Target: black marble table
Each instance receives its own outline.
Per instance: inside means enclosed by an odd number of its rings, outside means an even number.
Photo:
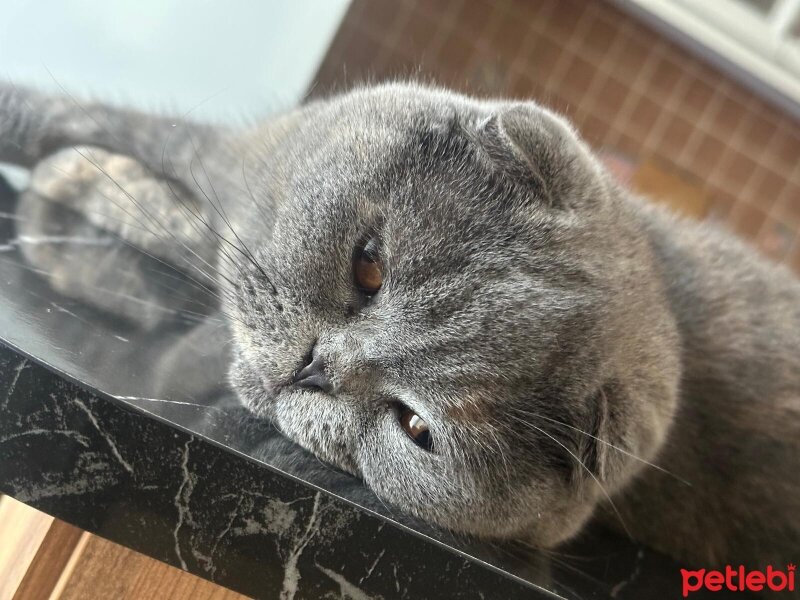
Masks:
[[[16,192],[0,180],[0,491],[79,527],[250,596],[261,598],[668,598],[680,596],[679,567],[663,557],[602,530],[590,531],[564,549],[544,555],[515,547],[483,544],[429,528],[383,504],[357,480],[328,466],[245,413],[225,383],[225,328],[215,315],[170,308],[158,327],[148,331],[54,292],[42,271],[27,264],[19,251],[21,243],[67,244],[66,240],[22,240],[17,236]],[[160,272],[142,255],[143,272]]]

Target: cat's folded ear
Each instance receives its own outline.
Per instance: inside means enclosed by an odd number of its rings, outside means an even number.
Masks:
[[[519,183],[531,187],[537,196],[554,208],[577,208],[598,200],[604,189],[602,169],[588,148],[562,118],[532,103],[500,106],[495,113],[478,126],[478,133],[483,147],[496,168]]]

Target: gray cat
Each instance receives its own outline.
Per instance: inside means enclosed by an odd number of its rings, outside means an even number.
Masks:
[[[359,477],[384,500],[436,525],[486,538],[518,539],[549,548],[577,534],[593,514],[695,568],[744,563],[751,567],[797,560],[800,534],[800,284],[788,270],[771,265],[735,239],[710,227],[678,220],[619,187],[563,118],[533,103],[475,99],[413,84],[391,84],[357,90],[300,107],[251,131],[227,131],[0,86],[0,159],[35,168],[30,193],[64,205],[168,262],[179,265],[201,286],[218,294],[234,340],[230,381],[247,407],[322,459]],[[102,306],[105,301],[84,284],[93,277],[94,265],[77,275],[73,268],[52,283]],[[46,228],[47,208],[30,197],[23,227]],[[59,256],[31,246],[29,260],[57,272]],[[131,305],[120,310],[149,327],[159,318]]]

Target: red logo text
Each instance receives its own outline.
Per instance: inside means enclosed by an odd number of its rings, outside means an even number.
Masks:
[[[723,590],[736,591],[750,591],[757,592],[766,590],[779,591],[795,591],[795,572],[797,567],[793,564],[788,564],[785,570],[774,569],[770,564],[765,571],[756,570],[748,571],[742,566],[735,568],[729,565],[725,567],[725,571],[704,569],[694,570],[681,569],[683,597],[687,597],[690,593],[704,589],[714,592]]]

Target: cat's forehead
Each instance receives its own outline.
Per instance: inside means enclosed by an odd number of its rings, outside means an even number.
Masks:
[[[332,110],[341,110],[356,119],[362,119],[366,122],[389,124],[398,123],[410,123],[426,116],[431,122],[446,122],[452,119],[455,114],[466,116],[479,112],[485,108],[484,103],[458,95],[448,91],[397,84],[354,91],[328,104]]]
[[[353,229],[361,230],[385,223],[391,227],[383,232],[396,247],[405,249],[427,243],[456,254],[489,250],[495,255],[521,232],[514,229],[521,224],[511,209],[516,189],[484,160],[477,159],[481,153],[474,131],[492,114],[493,105],[463,98],[448,92],[404,86],[387,86],[382,88],[357,91],[323,104],[317,109],[310,105],[306,128],[299,137],[304,139],[304,165],[292,163],[294,200],[289,214],[295,227],[312,224],[312,238],[328,238],[335,232],[339,238]],[[314,137],[315,143],[308,143],[307,136]],[[504,244],[494,243],[502,237]]]
[[[408,144],[411,139],[427,131],[436,131],[442,133],[452,130],[453,123],[474,123],[491,114],[491,106],[444,91],[397,84],[355,91],[322,104],[321,110],[311,110],[310,125],[324,141],[325,145],[335,146],[342,152],[352,151],[360,154],[362,158],[374,158],[382,152],[393,151]]]

